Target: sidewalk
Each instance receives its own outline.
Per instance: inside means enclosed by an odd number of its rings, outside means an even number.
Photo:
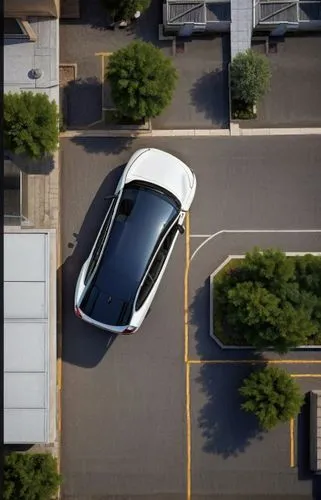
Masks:
[[[56,229],[58,236],[59,228],[59,187],[60,165],[60,154],[58,149],[53,158],[52,170],[46,174],[33,174],[29,173],[25,179],[26,184],[27,200],[25,200],[26,213],[24,214],[27,218],[31,226],[40,229]]]

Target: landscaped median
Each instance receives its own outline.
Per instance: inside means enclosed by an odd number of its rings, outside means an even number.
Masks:
[[[252,252],[238,256],[230,256],[210,275],[210,325],[212,338],[223,348],[256,349],[260,351],[271,349],[281,354],[297,348],[306,348],[321,349],[321,254],[311,253],[284,253],[274,249],[263,251],[255,248]]]

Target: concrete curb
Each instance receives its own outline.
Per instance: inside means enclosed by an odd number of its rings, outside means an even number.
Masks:
[[[190,129],[178,130],[174,129],[172,130],[69,130],[60,133],[60,138],[67,138],[82,137],[87,138],[94,137],[175,137],[206,136],[230,136],[230,129]]]
[[[191,129],[151,130],[120,130],[122,129],[114,130],[68,130],[60,133],[60,138],[73,138],[77,137],[90,138],[95,138],[104,137],[109,138],[126,137],[130,138],[143,137],[215,137],[248,136],[266,136],[317,135],[321,135],[321,127],[299,128],[269,128],[247,129],[240,128],[239,124],[231,123],[230,129]]]
[[[246,255],[242,254],[243,255],[229,255],[215,270],[209,277],[210,287],[210,292],[209,296],[210,304],[210,335],[212,339],[216,342],[221,349],[226,350],[255,350],[255,347],[251,346],[247,346],[227,345],[223,344],[221,340],[215,335],[214,328],[214,306],[213,302],[214,296],[214,277],[233,259],[244,259]],[[304,350],[312,350],[321,351],[321,345],[303,345],[296,348],[292,349],[293,351]],[[321,252],[285,252],[286,256],[297,256],[312,255],[321,256]]]

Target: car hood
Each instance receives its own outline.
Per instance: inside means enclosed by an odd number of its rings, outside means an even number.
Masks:
[[[163,151],[151,148],[151,149],[142,150],[141,154],[137,155],[133,162],[129,167],[126,178],[126,183],[139,180],[151,183],[162,187],[174,195],[180,201],[183,210],[188,210],[191,202],[192,193],[195,188],[195,178],[189,167],[180,160],[170,154]]]

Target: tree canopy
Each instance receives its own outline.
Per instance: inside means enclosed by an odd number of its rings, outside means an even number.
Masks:
[[[269,62],[266,56],[265,56],[250,49],[248,50],[237,54],[232,61],[230,69],[231,81],[231,90],[232,98],[250,105],[255,105],[264,95],[269,88],[271,73]]]
[[[244,381],[239,391],[243,399],[242,408],[244,411],[253,413],[257,418],[262,429],[269,430],[276,426],[279,423],[284,423],[295,417],[299,412],[304,400],[303,396],[298,385],[292,377],[284,370],[280,368],[272,366],[268,366],[258,371],[253,372]]]
[[[116,107],[120,114],[134,120],[138,120],[157,116],[171,101],[177,78],[177,72],[173,65],[172,61],[163,54],[160,49],[149,43],[141,41],[136,41],[112,54],[109,59],[106,74],[111,86],[112,97]]]
[[[151,0],[105,0],[107,9],[114,13],[118,19],[128,20],[132,19],[137,11],[142,12],[146,10],[149,6]]]
[[[4,94],[4,144],[5,148],[17,154],[25,154],[32,158],[40,158],[55,151],[58,147],[59,129],[58,119],[59,119],[57,104],[53,101],[51,102],[46,94],[29,92],[22,92],[20,93],[10,93]]]
[[[245,259],[241,260],[236,267],[221,275],[215,286],[216,301],[221,309],[221,315],[226,318],[227,324],[231,326],[234,332],[248,344],[262,350],[266,348],[273,348],[280,353],[286,353],[289,349],[302,345],[320,342],[321,324],[321,258],[310,255],[288,258],[283,252],[273,249],[261,252],[257,248],[246,254]]]
[[[11,453],[5,457],[4,464],[4,491],[3,496],[4,500],[51,500],[57,492],[61,479],[57,471],[57,460],[50,454]]]

